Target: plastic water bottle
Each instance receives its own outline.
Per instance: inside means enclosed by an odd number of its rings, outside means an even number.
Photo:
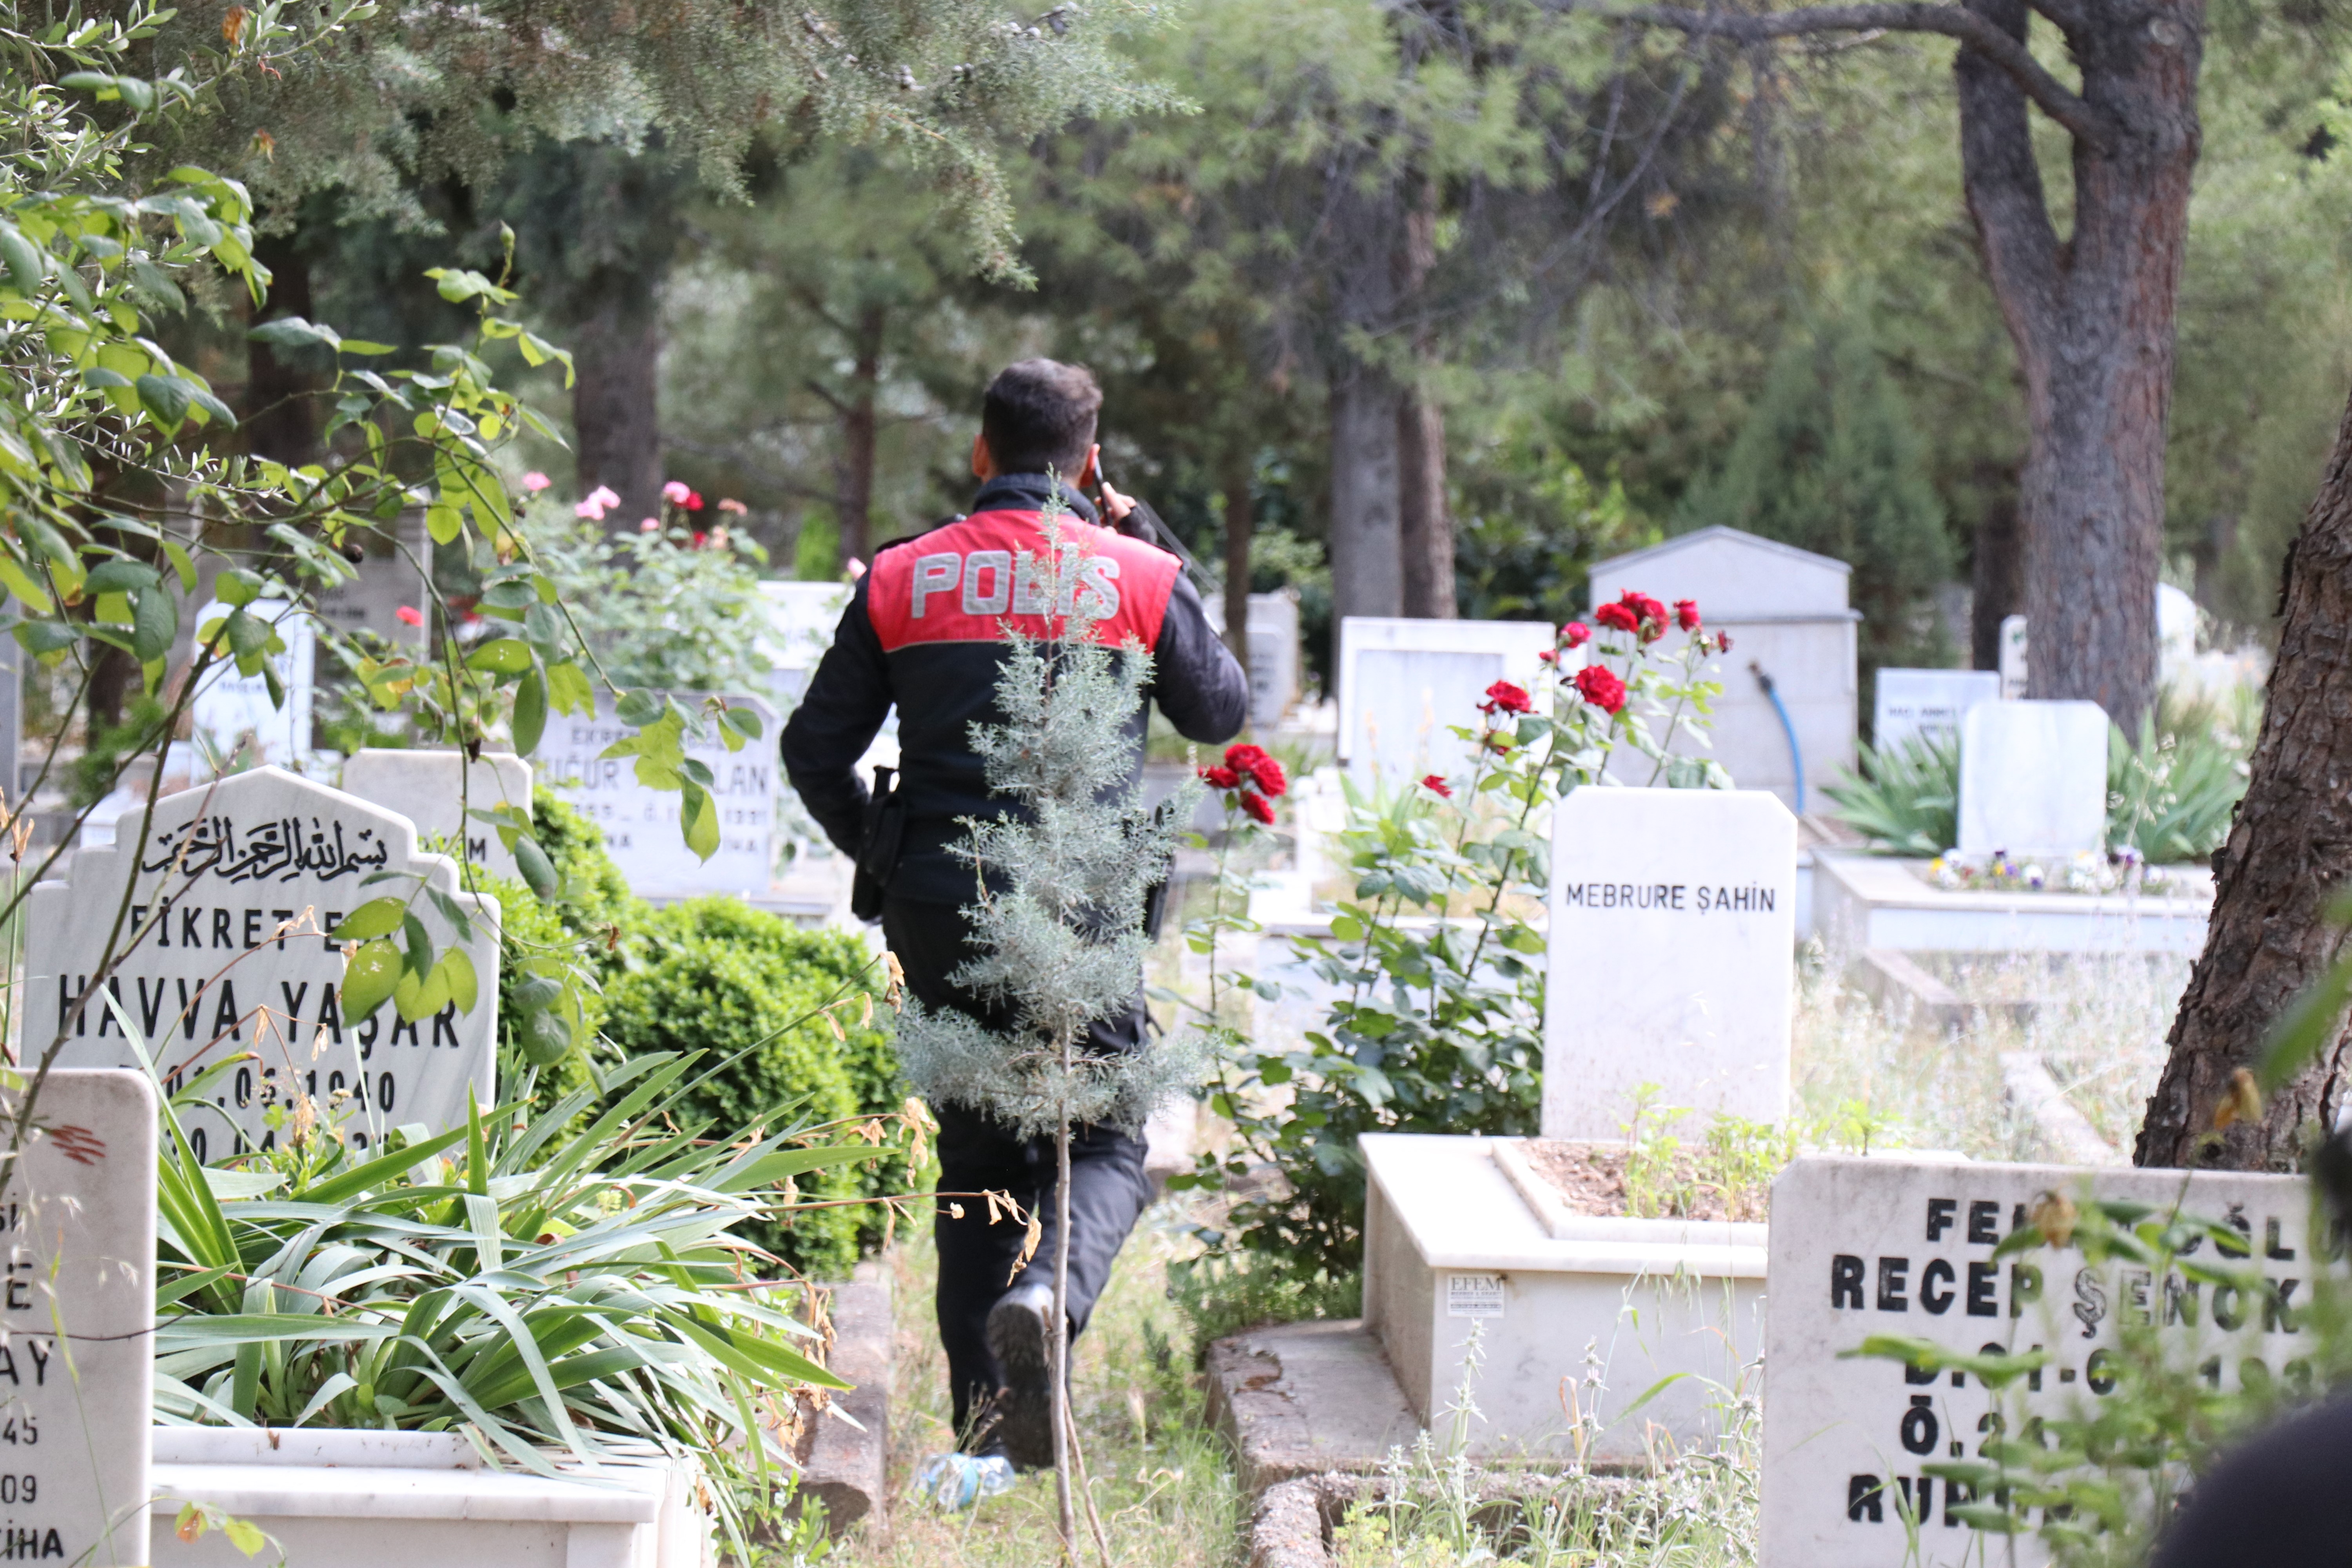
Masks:
[[[959,1452],[930,1456],[919,1469],[915,1489],[944,1510],[959,1510],[969,1508],[981,1500],[1011,1490],[1017,1478],[1010,1460],[1002,1455],[970,1456]]]

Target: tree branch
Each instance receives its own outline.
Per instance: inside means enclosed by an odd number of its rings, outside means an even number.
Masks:
[[[2067,88],[2037,61],[2025,45],[1973,11],[1948,4],[1895,3],[1812,6],[1780,12],[1731,13],[1664,6],[1599,12],[1609,19],[1671,28],[1694,37],[1721,37],[1749,43],[1822,33],[1879,30],[1939,34],[1955,38],[1996,64],[2015,80],[2036,105],[2075,137],[2099,149],[2109,146],[2116,132],[2112,118]]]

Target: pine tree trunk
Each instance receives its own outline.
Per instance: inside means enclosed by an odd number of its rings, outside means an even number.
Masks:
[[[579,482],[583,492],[604,484],[621,496],[621,504],[608,514],[607,526],[616,533],[635,532],[643,518],[659,516],[664,476],[658,417],[657,371],[661,342],[656,286],[650,278],[608,270],[595,282],[593,301],[572,331],[576,364],[573,410]]]
[[[1408,393],[1400,402],[1398,416],[1399,524],[1402,615],[1423,618],[1456,618],[1453,526],[1446,500],[1444,434],[1442,410],[1418,393]]]
[[[1328,544],[1335,621],[1350,616],[1395,616],[1402,612],[1402,592],[1399,535],[1397,438],[1399,392],[1391,378],[1349,356],[1335,372],[1330,390],[1331,505]]]
[[[1059,1530],[1065,1558],[1074,1563],[1078,1553],[1071,1472],[1072,1419],[1069,1400],[1067,1312],[1070,1237],[1070,1123],[1066,1114],[1056,1127],[1056,1228],[1052,1321],[1046,1333],[1053,1392],[1054,1453]],[[1066,1043],[1062,1055],[1066,1073],[1072,1062]]]
[[[1971,582],[1970,648],[1972,668],[1996,671],[2000,666],[2000,626],[2004,617],[2021,612],[2023,590],[2018,508],[2013,495],[2004,494],[1988,504],[1974,532]]]
[[[288,362],[282,352],[257,340],[247,343],[247,380],[241,410],[246,449],[251,454],[298,466],[318,460],[320,423],[313,395],[319,389],[319,376]],[[315,317],[308,254],[299,247],[299,236],[256,236],[254,257],[273,274],[268,297],[255,323],[287,316]],[[316,354],[324,351],[294,351],[298,354]]]
[[[2162,544],[2165,437],[2174,362],[2174,318],[2193,169],[2201,141],[2195,98],[2203,26],[2203,0],[2160,0],[2126,8],[2110,0],[2092,0],[2066,37],[2083,77],[2082,98],[2113,127],[2102,144],[2074,139],[2073,233],[2062,243],[2052,222],[2032,142],[2029,103],[2016,79],[1981,52],[1963,47],[1957,63],[1965,188],[1994,289],[2021,359],[2031,434],[2021,493],[2025,608],[2032,639],[2031,695],[2095,700],[2133,736],[2156,697],[2157,649],[2154,600]],[[1968,7],[2020,40],[2028,35],[2026,0],[1967,0]]]
[[[886,308],[878,304],[869,304],[859,312],[853,345],[854,361],[851,385],[842,413],[842,457],[836,471],[836,510],[840,561],[845,569],[851,560],[868,561],[871,555],[871,502],[876,468],[877,432],[877,393],[887,321]]]
[[[2134,1156],[2137,1164],[2284,1171],[2297,1167],[2307,1133],[2331,1128],[2346,1106],[2352,1043],[2340,1023],[2332,1046],[2270,1100],[2260,1121],[2239,1121],[2213,1137],[2214,1114],[2237,1068],[2254,1066],[2273,1022],[2338,956],[2344,939],[2324,918],[2325,904],[2352,879],[2352,410],[2348,408],[2324,479],[2290,552],[2280,642],[2248,788],[2217,865],[2217,889],[2204,951],[2196,964],[2168,1040],[2168,1061],[2147,1109]]]
[[[1223,486],[1224,573],[1223,603],[1226,644],[1246,674],[1249,665],[1247,626],[1251,574],[1251,551],[1255,529],[1252,458],[1244,450],[1230,457]]]

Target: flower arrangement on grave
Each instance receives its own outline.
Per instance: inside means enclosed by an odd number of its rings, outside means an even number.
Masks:
[[[967,855],[980,881],[975,902],[966,908],[977,955],[952,974],[955,983],[1003,1004],[1013,1023],[995,1031],[960,1010],[929,1011],[909,994],[899,1001],[897,1049],[908,1083],[928,1100],[986,1111],[1024,1136],[1054,1135],[1057,1170],[1051,1323],[1067,1322],[1071,1129],[1086,1121],[1139,1128],[1159,1100],[1199,1079],[1198,1043],[1187,1034],[1167,1036],[1115,1057],[1082,1048],[1090,1025],[1128,1009],[1150,942],[1143,931],[1146,899],[1165,873],[1201,786],[1189,779],[1157,814],[1132,778],[1128,723],[1141,709],[1152,666],[1149,651],[1132,638],[1117,650],[1094,637],[1089,596],[1078,595],[1050,641],[1012,630],[995,698],[1008,722],[974,730],[991,791],[1015,808],[992,821],[968,820]],[[1108,1563],[1070,1415],[1064,1335],[1048,1333],[1055,1468],[1065,1554],[1076,1555],[1075,1497],[1080,1497]],[[1228,753],[1234,794],[1262,803],[1284,784],[1280,767],[1253,747]],[[1046,546],[1036,566],[1048,584],[1061,559],[1056,509],[1051,501],[1041,521]]]
[[[2147,865],[2137,849],[2126,844],[2102,854],[2084,850],[2070,857],[2018,858],[2000,849],[1979,862],[1955,855],[1938,856],[1924,868],[1924,878],[1938,889],[1954,891],[2046,892],[2092,894],[2168,891],[2175,879],[2161,868]]]
[[[1349,826],[1339,836],[1354,878],[1352,896],[1338,901],[1330,936],[1294,938],[1296,953],[1340,995],[1297,1050],[1260,1051],[1224,1018],[1226,996],[1212,991],[1204,1022],[1223,1049],[1212,1108],[1234,1122],[1238,1135],[1224,1155],[1203,1154],[1182,1185],[1225,1187],[1267,1161],[1283,1170],[1288,1190],[1237,1206],[1232,1240],[1247,1253],[1277,1253],[1343,1274],[1360,1258],[1363,1178],[1356,1140],[1370,1131],[1533,1133],[1539,1121],[1545,939],[1534,921],[1549,880],[1548,811],[1551,803],[1586,785],[1729,788],[1729,774],[1704,752],[1719,686],[1709,667],[1732,646],[1728,635],[1706,629],[1699,605],[1630,592],[1559,630],[1534,689],[1505,679],[1489,686],[1469,721],[1454,728],[1472,760],[1464,776],[1429,775],[1404,789],[1348,790]],[[1194,951],[1213,953],[1219,935],[1256,930],[1222,898],[1213,917],[1187,930]],[[1273,984],[1236,973],[1228,985],[1277,996]]]

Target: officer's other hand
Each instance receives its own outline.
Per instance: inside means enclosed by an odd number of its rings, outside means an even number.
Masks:
[[[1099,490],[1101,507],[1106,519],[1114,523],[1124,521],[1136,504],[1134,500],[1119,492],[1106,479],[1100,484]]]

